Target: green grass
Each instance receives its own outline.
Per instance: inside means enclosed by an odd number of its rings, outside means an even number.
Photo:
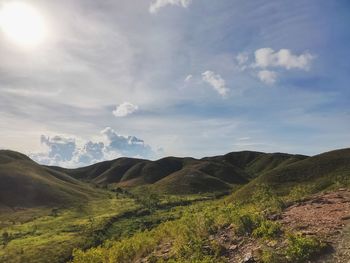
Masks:
[[[144,160],[135,160],[130,163],[124,159],[120,161],[126,170],[135,161],[137,166],[125,177],[133,180],[138,171],[146,171],[142,180],[158,180],[155,184],[142,185],[126,190],[121,190],[118,182],[108,185],[109,190],[93,189],[86,185],[51,171],[48,175],[60,179],[60,183],[54,183],[55,188],[67,194],[76,193],[94,193],[94,197],[80,199],[80,206],[73,202],[71,206],[34,207],[0,214],[0,258],[0,262],[64,262],[70,259],[73,250],[72,263],[132,262],[149,256],[150,262],[225,262],[224,249],[214,237],[218,232],[228,227],[243,240],[252,238],[262,245],[260,260],[264,262],[304,262],[322,251],[323,243],[318,240],[302,237],[295,233],[285,233],[279,224],[268,219],[270,215],[281,213],[287,204],[301,200],[311,194],[326,190],[342,187],[350,187],[350,150],[346,149],[311,157],[276,154],[266,154],[250,152],[234,153],[202,160],[186,159],[180,161],[176,158],[164,159],[148,165],[140,165]],[[199,192],[227,189],[225,180],[232,180],[226,177],[227,167],[233,172],[240,174],[240,178],[253,180],[243,186],[237,183],[235,192],[229,197],[219,199],[221,192],[208,194],[199,194]],[[92,166],[96,170],[115,172],[118,178],[120,170],[110,162],[106,162],[99,166]],[[170,171],[179,169],[178,162],[182,165],[193,163],[189,171],[185,168],[159,180]],[[169,170],[162,170],[152,175],[153,168],[164,163],[171,163]],[[162,251],[165,247],[169,247],[168,258],[163,260],[153,252]],[[265,244],[272,241],[285,245],[272,250]],[[198,193],[184,196],[178,195],[161,195],[166,192],[187,193]],[[22,156],[5,157],[3,166]],[[102,172],[101,181],[112,179]],[[213,169],[219,171],[214,176],[208,175]],[[67,192],[66,183],[74,189]],[[90,171],[90,168],[82,168],[82,173]],[[37,174],[30,174],[33,179]],[[196,174],[191,173],[195,167]],[[228,167],[235,164],[235,168]]]
[[[151,229],[162,223],[180,218],[184,209],[191,204],[210,202],[205,200],[213,199],[216,195],[163,196],[159,196],[159,207],[152,211],[127,195],[117,195],[111,192],[108,198],[91,200],[85,204],[69,208],[56,209],[40,208],[22,210],[0,215],[0,262],[66,262],[70,257],[74,248],[84,249],[100,245],[106,241],[110,242],[129,237],[140,231]],[[8,233],[10,242],[5,242],[3,233]]]
[[[314,256],[319,254],[326,248],[325,244],[314,238],[307,237],[303,237],[299,235],[292,235],[292,234],[288,236],[288,245],[285,253],[287,258],[289,262],[304,262],[309,259],[310,259]]]
[[[57,216],[50,215],[52,209],[40,209],[28,210],[10,214],[7,218],[5,214],[1,216],[1,233],[7,232],[10,236],[11,241],[5,246],[0,246],[0,262],[62,262],[70,257],[73,248],[94,245],[94,240],[90,240],[94,232],[103,229],[104,225],[113,217],[133,209],[137,208],[133,200],[129,199],[113,199],[92,200],[85,205],[73,208],[59,210]]]

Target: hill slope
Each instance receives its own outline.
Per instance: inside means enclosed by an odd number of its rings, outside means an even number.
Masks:
[[[250,182],[237,192],[234,194],[233,198],[243,199],[252,194],[260,185],[267,185],[276,191],[277,194],[284,195],[289,194],[293,189],[295,187],[301,186],[305,188],[309,188],[309,192],[316,192],[336,184],[350,184],[350,148],[323,153],[297,162],[296,162],[276,167],[276,169],[264,172],[258,177]]]
[[[220,156],[202,158],[202,159],[187,158],[167,157],[156,161],[128,158],[120,158],[113,161],[108,161],[77,169],[71,169],[53,168],[55,169],[64,172],[77,179],[90,182],[102,186],[113,184],[123,187],[135,187],[145,185],[154,185],[154,188],[160,191],[168,193],[191,193],[220,191],[229,189],[234,185],[240,185],[245,184],[263,172],[272,170],[276,168],[308,158],[307,156],[276,153],[269,154],[258,152],[243,151],[245,152],[235,152]]]
[[[87,199],[98,194],[91,188],[79,181],[61,172],[39,165],[24,155],[15,152],[0,150],[0,206],[7,207],[31,207],[40,206],[67,205]]]

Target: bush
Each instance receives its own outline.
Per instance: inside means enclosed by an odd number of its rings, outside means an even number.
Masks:
[[[285,205],[281,198],[276,195],[273,190],[269,186],[265,185],[261,185],[256,191],[253,196],[251,201],[256,205],[258,206],[260,210],[263,210],[268,214],[276,213],[281,212]]]
[[[325,248],[325,245],[321,242],[314,238],[304,237],[303,237],[299,235],[289,235],[288,238],[288,245],[286,249],[286,255],[287,259],[291,262],[302,262],[309,259],[318,254]]]
[[[10,242],[11,238],[8,232],[3,232],[2,237],[4,247],[5,246]]]
[[[238,217],[235,223],[236,227],[236,234],[241,235],[249,235],[259,226],[261,218],[253,214],[246,214]]]
[[[153,211],[157,209],[161,201],[160,196],[155,193],[147,193],[139,196],[135,196],[135,201],[145,208],[151,210],[149,211]]]
[[[279,256],[279,255],[274,252],[275,251],[269,250],[263,250],[262,253],[260,257],[261,262],[264,263],[279,263],[283,262]]]
[[[282,231],[281,230],[281,226],[279,223],[268,220],[263,220],[257,228],[252,233],[254,237],[270,239],[268,238],[274,238],[280,235]]]

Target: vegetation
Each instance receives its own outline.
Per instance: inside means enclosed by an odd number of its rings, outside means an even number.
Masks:
[[[288,246],[286,250],[286,255],[287,259],[291,262],[303,262],[308,259],[309,259],[314,256],[319,254],[325,247],[325,244],[324,244],[318,240],[313,238],[303,237],[299,235],[289,235],[288,238]]]
[[[261,262],[304,262],[321,253],[325,246],[322,241],[287,231],[275,220],[289,204],[302,200],[311,194],[342,187],[350,187],[350,150],[341,150],[312,157],[283,154],[268,154],[253,152],[241,152],[198,160],[190,158],[165,158],[154,162],[144,160],[124,158],[74,170],[52,167],[44,167],[17,153],[0,151],[0,176],[3,183],[0,187],[0,262],[65,262],[70,260],[74,263],[131,262],[146,258],[150,262],[227,262],[227,248],[220,238],[221,233],[228,233],[230,238],[246,242],[253,239],[261,248],[257,256]],[[19,183],[32,187],[23,189],[23,197],[13,197]],[[40,197],[28,198],[36,194]],[[224,197],[231,190],[232,194]]]

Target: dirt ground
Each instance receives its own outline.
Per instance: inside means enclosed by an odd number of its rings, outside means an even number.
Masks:
[[[335,192],[327,193],[314,196],[304,201],[294,205],[285,210],[282,216],[282,222],[286,228],[290,228],[309,236],[315,236],[322,239],[330,245],[333,251],[330,254],[322,256],[314,262],[321,263],[350,263],[350,191],[345,189],[341,189]]]
[[[306,236],[313,236],[327,243],[331,248],[327,254],[321,256],[313,263],[350,263],[350,191],[345,189],[339,189],[338,191],[319,194],[297,203],[287,208],[278,220],[282,224],[284,231],[298,232]],[[228,252],[228,256],[229,262],[235,263],[254,262],[254,256],[261,246],[255,239],[234,240],[227,238],[233,234],[228,229],[221,234],[222,243],[227,243],[231,242]],[[280,244],[271,242],[268,246],[277,248]]]

